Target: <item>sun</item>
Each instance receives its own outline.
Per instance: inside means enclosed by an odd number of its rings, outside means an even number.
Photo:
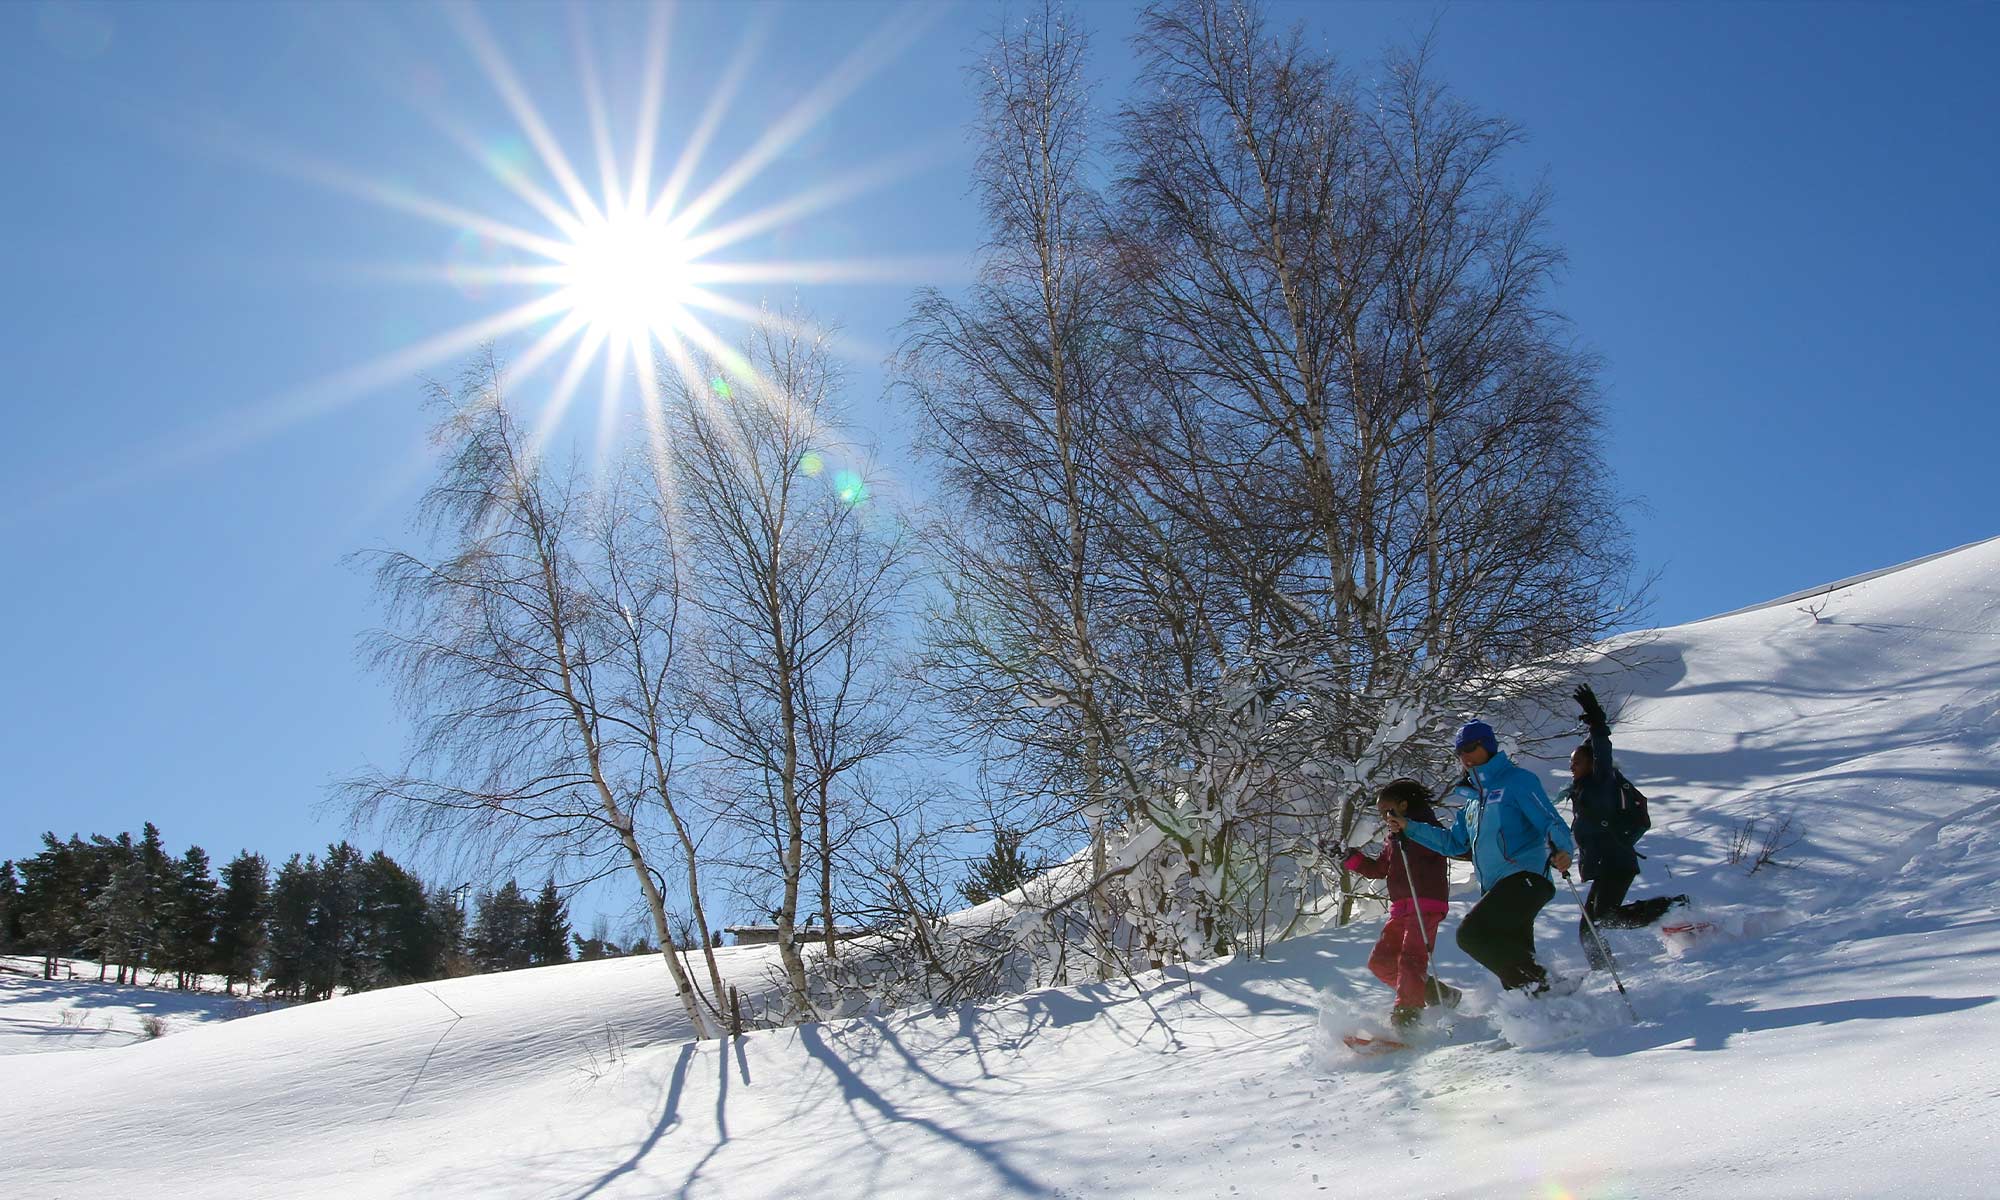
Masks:
[[[690,278],[691,257],[687,243],[666,224],[643,215],[623,213],[584,222],[549,275],[563,304],[594,334],[629,341],[684,329],[690,319],[686,306],[701,299]]]
[[[764,125],[736,125],[737,100],[758,80],[765,21],[747,21],[733,56],[694,63],[696,105],[667,96],[669,32],[677,7],[655,4],[571,10],[570,32],[584,120],[554,126],[476,4],[446,6],[448,22],[512,120],[512,131],[499,133],[477,106],[465,113],[420,90],[407,96],[413,113],[468,156],[499,190],[473,199],[447,199],[250,135],[217,137],[215,147],[271,170],[443,228],[452,235],[444,260],[395,261],[356,268],[362,276],[453,289],[477,310],[439,329],[399,335],[397,346],[183,432],[156,452],[164,463],[229,453],[434,369],[482,346],[501,345],[504,383],[538,410],[532,437],[538,447],[552,437],[594,376],[600,386],[597,459],[602,470],[634,407],[657,439],[660,385],[678,375],[701,391],[757,381],[733,334],[779,319],[749,289],[920,283],[960,269],[960,256],[793,259],[765,251],[766,238],[943,161],[956,148],[918,142],[874,162],[842,162],[821,177],[778,184],[769,178],[793,146],[941,17],[939,6],[906,9],[885,18]],[[591,31],[602,20],[640,57],[635,93],[612,105]],[[835,483],[855,503],[867,494],[859,478]],[[631,14],[642,14],[644,34],[625,28]],[[755,183],[763,194],[756,208],[745,204]]]
[[[538,441],[562,421],[587,375],[596,373],[604,386],[600,411],[608,417],[636,380],[640,411],[655,416],[661,371],[706,380],[713,365],[742,375],[749,366],[720,326],[751,326],[773,320],[764,308],[728,294],[733,288],[830,282],[885,282],[926,276],[931,266],[879,259],[805,261],[743,256],[759,238],[922,167],[927,155],[906,152],[869,166],[850,166],[744,213],[731,210],[748,185],[768,172],[794,143],[906,47],[932,18],[886,20],[764,128],[754,130],[732,160],[709,167],[701,160],[723,131],[740,90],[754,78],[761,35],[747,28],[740,48],[714,81],[677,151],[661,160],[668,32],[673,8],[662,3],[649,8],[629,158],[616,153],[602,79],[580,23],[572,25],[596,169],[579,168],[475,7],[453,7],[452,21],[519,127],[503,155],[463,134],[464,121],[441,122],[505,188],[542,218],[541,229],[396,190],[363,188],[372,199],[470,232],[496,248],[489,260],[458,269],[457,278],[481,286],[518,287],[529,293],[520,303],[435,337],[394,358],[398,368],[420,356],[430,362],[471,345],[529,332],[529,342],[510,355],[505,372],[512,387],[547,369],[553,373],[536,431]]]

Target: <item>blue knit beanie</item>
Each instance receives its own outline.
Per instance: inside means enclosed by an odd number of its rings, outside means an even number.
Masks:
[[[1472,746],[1484,746],[1489,755],[1498,755],[1497,739],[1494,730],[1487,724],[1481,721],[1472,721],[1462,726],[1457,733],[1454,744],[1454,750],[1461,753]]]

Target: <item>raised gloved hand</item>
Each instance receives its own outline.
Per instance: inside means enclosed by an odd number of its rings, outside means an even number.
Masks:
[[[1575,690],[1574,697],[1579,706],[1585,721],[1590,727],[1608,726],[1608,721],[1604,710],[1591,688],[1587,685],[1582,685]]]

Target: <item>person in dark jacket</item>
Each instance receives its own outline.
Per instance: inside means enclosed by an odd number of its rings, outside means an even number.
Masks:
[[[1572,837],[1551,804],[1539,778],[1499,751],[1495,731],[1483,721],[1472,721],[1460,728],[1453,746],[1466,773],[1452,793],[1464,802],[1451,828],[1406,823],[1391,815],[1384,822],[1426,848],[1446,856],[1470,854],[1481,897],[1458,924],[1457,945],[1498,978],[1502,986],[1539,997],[1551,989],[1546,969],[1536,960],[1532,929],[1538,912],[1555,896],[1549,868],[1566,873],[1571,865]]]
[[[1390,1020],[1399,1030],[1414,1023],[1427,1003],[1457,1004],[1460,992],[1429,975],[1429,962],[1441,922],[1448,910],[1447,860],[1397,833],[1385,838],[1382,850],[1372,858],[1359,849],[1348,851],[1343,864],[1348,871],[1370,878],[1387,880],[1390,903],[1389,917],[1367,964],[1371,973],[1396,992]],[[1438,825],[1429,791],[1421,782],[1407,778],[1394,781],[1378,791],[1377,807],[1385,822],[1391,814],[1404,821]]]
[[[1671,905],[1688,902],[1685,894],[1626,902],[1627,892],[1640,871],[1640,859],[1633,838],[1627,836],[1620,810],[1626,805],[1625,782],[1615,766],[1607,717],[1592,689],[1585,684],[1574,693],[1589,731],[1589,739],[1573,751],[1570,765],[1573,782],[1559,794],[1558,801],[1569,800],[1573,811],[1571,828],[1578,851],[1579,874],[1590,886],[1578,928],[1585,954],[1594,970],[1605,967],[1605,954],[1591,928],[1640,928],[1660,919]]]

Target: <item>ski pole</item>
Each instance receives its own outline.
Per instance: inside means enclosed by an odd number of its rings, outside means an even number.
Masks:
[[[1435,950],[1430,937],[1407,851],[1408,841],[1404,839],[1401,849],[1401,855],[1420,932],[1427,952],[1426,973],[1426,991],[1427,1001],[1433,990],[1432,985],[1436,985],[1440,998],[1446,986],[1431,973],[1434,968]]]
[[[1409,883],[1412,903],[1416,910],[1417,921],[1422,939],[1426,948],[1427,958],[1434,956],[1434,949],[1427,929],[1407,851],[1407,839],[1399,848],[1407,882]]]
[[[1604,958],[1619,993],[1624,1001],[1635,1024],[1638,1020],[1636,1012],[1616,969],[1615,960],[1591,917],[1587,906],[1567,870],[1563,870],[1563,878],[1578,901],[1586,927],[1590,932]]]

